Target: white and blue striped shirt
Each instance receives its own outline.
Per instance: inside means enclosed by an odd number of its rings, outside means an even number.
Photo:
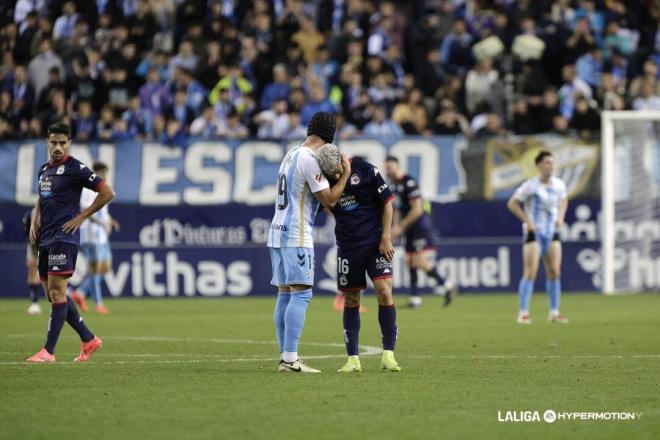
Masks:
[[[560,202],[567,197],[567,191],[565,183],[558,177],[552,176],[547,184],[542,182],[538,176],[527,180],[514,192],[514,198],[523,204],[525,212],[535,225],[536,229],[536,233],[545,236],[552,236],[555,232],[555,223],[558,217]],[[523,225],[523,233],[527,234],[526,225]]]

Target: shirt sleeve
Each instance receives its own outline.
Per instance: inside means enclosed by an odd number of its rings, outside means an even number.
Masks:
[[[73,166],[79,169],[73,170],[76,175],[76,181],[82,186],[96,192],[104,185],[105,181],[98,176],[90,169],[85,165],[80,162],[76,162]]]
[[[374,166],[369,170],[370,176],[370,183],[372,188],[377,191],[377,195],[383,204],[387,204],[395,198],[382,176],[378,168]]]
[[[298,165],[298,169],[306,183],[308,184],[312,193],[315,193],[321,191],[330,187],[329,182],[321,170],[319,165],[314,156],[310,154],[304,154],[304,153],[299,156]]]
[[[532,183],[528,180],[518,187],[515,192],[513,196],[517,201],[524,203],[533,193]]]
[[[421,192],[417,183],[414,179],[410,178],[408,178],[405,184],[405,190],[407,197],[408,200],[413,200],[421,197]]]
[[[562,180],[559,180],[558,191],[559,199],[562,200],[566,198],[567,198],[567,188],[565,184]]]

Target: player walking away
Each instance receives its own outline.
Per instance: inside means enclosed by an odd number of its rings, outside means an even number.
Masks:
[[[79,239],[77,232],[83,221],[108,203],[114,196],[113,190],[98,176],[83,164],[68,154],[71,143],[71,134],[69,126],[63,123],[57,123],[49,126],[47,140],[50,162],[42,165],[39,171],[39,197],[31,221],[30,238],[32,243],[38,243],[38,262],[39,274],[47,297],[51,304],[51,311],[46,342],[43,348],[33,356],[27,359],[27,362],[41,363],[55,361],[54,350],[65,321],[77,332],[81,339],[81,348],[79,356],[74,359],[75,363],[87,361],[93,353],[101,347],[102,341],[91,332],[81,318],[74,302],[66,295],[68,280],[74,271],[78,250]],[[84,187],[97,191],[98,195],[90,207],[79,213],[79,204],[81,192]]]
[[[417,289],[418,279],[418,269],[422,269],[425,273],[436,281],[435,294],[444,295],[444,306],[449,305],[457,292],[457,285],[451,280],[447,280],[440,275],[436,267],[436,261],[431,258],[431,253],[435,248],[431,218],[423,209],[423,200],[416,180],[404,172],[400,165],[398,158],[389,155],[386,159],[386,172],[394,187],[399,216],[398,225],[393,226],[391,234],[393,240],[405,233],[406,263],[409,269],[410,279],[410,292],[409,307],[416,308],[421,306],[422,300]]]
[[[37,265],[37,257],[38,249],[36,245],[30,243],[30,232],[31,220],[34,210],[34,208],[25,213],[22,219],[23,225],[25,229],[27,238],[26,266],[27,268],[27,281],[29,292],[29,296],[31,304],[27,310],[27,314],[34,315],[41,314],[42,310],[39,301],[39,292],[41,289]]]
[[[82,311],[87,311],[88,307],[84,297],[90,292],[95,302],[95,311],[101,314],[110,314],[109,309],[103,304],[101,283],[105,274],[110,270],[112,262],[112,255],[109,240],[109,235],[113,229],[118,229],[119,224],[109,215],[108,204],[84,221],[80,228],[80,236],[81,250],[88,263],[87,273],[83,281],[77,289],[71,296],[74,301]],[[81,195],[80,205],[82,211],[91,205],[96,197],[96,193],[90,189],[84,188]],[[107,165],[101,162],[95,162],[92,169],[101,179],[106,180],[108,169]]]
[[[517,189],[507,204],[510,211],[523,222],[523,276],[519,284],[519,310],[517,322],[521,324],[531,324],[529,308],[540,257],[544,260],[546,274],[546,290],[549,297],[550,309],[549,318],[550,322],[567,323],[568,319],[559,313],[561,289],[560,274],[562,251],[558,230],[563,224],[568,203],[566,186],[561,179],[553,175],[555,163],[552,153],[542,150],[534,159],[539,172],[539,176],[528,179]]]
[[[381,330],[383,349],[381,365],[383,370],[397,372],[401,370],[394,357],[394,351],[397,335],[396,310],[392,294],[392,262],[394,251],[390,236],[394,209],[391,203],[394,197],[379,171],[376,167],[360,158],[354,158],[351,163],[351,175],[349,181],[337,204],[332,211],[336,220],[335,231],[338,249],[338,288],[343,292],[345,299],[343,315],[344,336],[348,357],[346,364],[337,372],[362,372],[359,356],[359,345],[361,292],[367,287],[366,274],[373,282],[379,306],[378,318]],[[323,156],[336,156],[335,165],[339,165],[339,151],[335,146],[325,145],[319,152],[319,161],[325,174],[334,175],[333,167],[328,169],[323,165],[332,162],[323,160]]]
[[[312,298],[312,290],[314,275],[314,253],[312,231],[314,220],[320,204],[327,209],[333,209],[344,189],[350,174],[350,165],[346,157],[342,155],[341,173],[337,183],[332,188],[320,168],[314,153],[324,144],[332,142],[336,128],[335,117],[327,113],[319,112],[313,115],[307,130],[307,139],[300,145],[287,153],[280,166],[277,184],[278,194],[275,204],[275,212],[269,233],[268,244],[271,258],[273,277],[271,283],[279,288],[274,314],[274,323],[281,356],[278,372],[294,372],[317,373],[321,371],[308,366],[298,358],[297,348],[302,332],[307,308]]]

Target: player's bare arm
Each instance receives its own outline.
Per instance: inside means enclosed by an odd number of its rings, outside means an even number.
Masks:
[[[411,201],[411,208],[407,215],[402,219],[400,221],[397,228],[395,228],[393,235],[397,237],[407,230],[410,226],[414,224],[423,214],[422,197],[418,197]]]
[[[531,219],[528,216],[523,209],[519,200],[512,196],[507,202],[507,208],[520,220],[527,225],[528,231],[535,232],[535,226]]]
[[[72,233],[78,230],[83,221],[108,204],[115,196],[113,189],[106,183],[100,188],[97,196],[92,204],[72,219],[64,224],[62,227],[63,232]]]
[[[389,261],[392,261],[395,251],[391,241],[391,230],[394,210],[391,200],[384,205],[383,209],[382,220],[383,230],[379,247],[379,250],[384,257]]]
[[[560,201],[557,219],[556,222],[556,227],[559,228],[564,224],[565,217],[568,205],[568,198],[564,198],[560,200]]]
[[[32,212],[30,231],[30,243],[34,245],[37,243],[39,227],[40,227],[41,220],[40,199],[38,198],[35,206]]]
[[[351,173],[351,166],[346,154],[342,153],[342,164],[341,162],[342,169],[337,183],[331,187],[314,193],[314,195],[319,201],[323,207],[329,210],[335,207],[345,189],[347,183]]]

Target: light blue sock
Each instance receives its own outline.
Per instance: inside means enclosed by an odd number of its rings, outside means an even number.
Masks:
[[[283,352],[289,352],[293,353],[297,352],[298,345],[303,329],[307,307],[311,301],[312,297],[312,289],[291,293],[289,302],[286,308],[284,319],[285,326],[284,337]]]
[[[280,353],[284,352],[285,319],[285,313],[291,297],[291,294],[287,293],[278,293],[273,317],[275,328]]]
[[[556,279],[552,280],[546,280],[546,290],[549,296],[550,310],[552,312],[558,312],[559,310],[561,290],[561,283],[560,279]]]
[[[519,284],[519,311],[529,311],[529,307],[534,286],[534,280],[527,279],[522,277]]]
[[[87,275],[86,275],[82,283],[78,286],[76,290],[80,292],[83,296],[87,296],[89,293],[91,287],[92,281],[92,279],[94,275],[89,274]]]
[[[91,293],[96,304],[97,305],[101,305],[102,303],[102,296],[101,283],[103,276],[99,274],[95,274],[93,280],[93,288]]]

